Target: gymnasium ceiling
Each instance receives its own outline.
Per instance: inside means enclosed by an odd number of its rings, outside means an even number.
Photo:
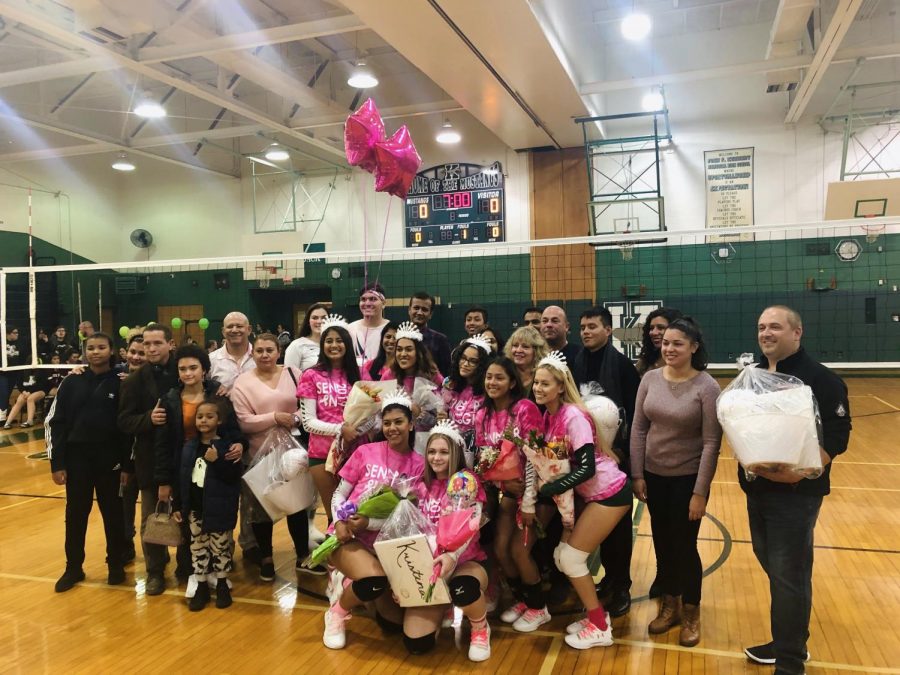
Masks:
[[[848,110],[851,90],[856,92],[853,108],[877,110],[900,106],[895,81],[900,80],[900,0],[477,0],[0,0],[0,167],[12,168],[23,162],[91,155],[113,156],[124,149],[136,163],[146,156],[228,175],[248,170],[242,157],[259,152],[275,140],[291,148],[293,168],[313,172],[343,167],[342,120],[369,94],[375,98],[390,129],[408,123],[427,165],[435,131],[447,118],[469,139],[495,138],[511,149],[577,146],[583,140],[574,116],[639,112],[644,93],[663,84],[676,136],[678,125],[765,117],[786,124],[813,122]],[[642,43],[626,42],[619,33],[619,21],[634,6],[653,17],[653,33]],[[381,82],[374,90],[350,88],[346,80],[360,55]],[[168,117],[145,121],[129,111],[144,93],[166,105]],[[841,90],[846,83],[888,85]]]

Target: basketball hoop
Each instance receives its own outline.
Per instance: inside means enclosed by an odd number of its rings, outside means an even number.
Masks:
[[[861,227],[866,234],[866,241],[869,243],[873,243],[886,231],[886,225],[861,225]],[[865,216],[868,217],[875,217],[873,216]]]
[[[278,269],[274,266],[264,266],[257,266],[256,268],[258,276],[258,280],[259,288],[264,289],[268,288],[272,277],[276,275]]]
[[[634,245],[631,243],[621,243],[619,246],[623,261],[628,261],[632,260],[633,256],[633,251]]]

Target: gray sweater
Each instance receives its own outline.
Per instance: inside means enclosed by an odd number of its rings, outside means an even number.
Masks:
[[[668,382],[663,376],[663,368],[646,372],[638,389],[631,439],[631,466],[633,479],[643,479],[645,470],[661,476],[683,476],[697,474],[693,493],[708,497],[710,483],[715,473],[722,435],[722,431],[716,416],[716,401],[721,388],[707,372],[701,372],[690,380],[676,384]]]

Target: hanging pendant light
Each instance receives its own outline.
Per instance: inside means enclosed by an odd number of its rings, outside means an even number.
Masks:
[[[347,81],[348,85],[355,88],[362,89],[372,88],[378,85],[379,81],[366,66],[366,62],[363,58],[359,58],[356,62],[354,69]]]
[[[435,139],[438,143],[445,144],[455,144],[461,142],[461,136],[459,132],[455,130],[449,120],[450,119],[446,119]]]
[[[144,93],[135,106],[133,112],[137,115],[141,117],[153,119],[165,117],[167,113],[162,104],[153,99],[148,91]]]
[[[289,152],[282,146],[276,142],[271,144],[267,149],[264,156],[266,160],[273,161],[284,161],[290,158]]]
[[[111,165],[114,170],[125,172],[135,171],[136,167],[129,159],[126,153],[120,153]]]

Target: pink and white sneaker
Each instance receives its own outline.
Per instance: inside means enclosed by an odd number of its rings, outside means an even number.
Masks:
[[[503,623],[511,624],[516,622],[525,612],[528,608],[524,602],[519,602],[508,608],[501,614],[500,619]]]
[[[484,629],[480,630],[472,629],[468,654],[469,661],[480,662],[488,660],[491,654],[490,645],[490,627],[486,622]]]
[[[352,616],[348,613],[341,619],[330,607],[324,614],[325,629],[323,635],[323,642],[326,647],[330,649],[343,649],[346,644],[346,623]]]
[[[578,621],[572,623],[567,626],[566,631],[567,634],[575,634],[579,632],[585,628],[590,623],[589,619],[586,617]],[[607,611],[606,616],[607,625],[611,627],[611,621],[609,613]]]
[[[551,616],[545,606],[544,608],[538,610],[527,608],[520,618],[515,621],[512,626],[515,631],[526,633],[532,632],[551,620]]]
[[[569,634],[565,636],[565,642],[570,646],[574,648],[583,650],[599,646],[611,646],[613,642],[611,627],[609,624],[606,630],[601,630],[588,620],[587,625],[576,633]]]

